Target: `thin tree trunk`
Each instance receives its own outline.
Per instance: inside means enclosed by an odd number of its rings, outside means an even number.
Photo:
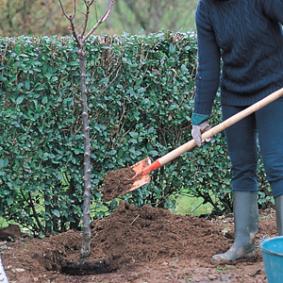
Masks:
[[[83,110],[82,115],[83,130],[84,140],[84,185],[83,208],[83,240],[81,252],[81,258],[82,260],[90,255],[91,232],[90,223],[91,222],[90,217],[91,190],[91,162],[90,157],[91,153],[90,134],[89,122],[88,105],[87,97],[86,76],[86,62],[85,53],[83,49],[79,49],[79,57],[81,73],[81,85],[80,83],[81,91],[81,100]]]
[[[78,32],[74,20],[76,16],[77,8],[77,0],[73,0],[73,11],[71,15],[67,13],[62,3],[62,0],[58,0],[64,16],[69,20],[73,37],[78,47],[78,51],[80,66],[80,86],[82,109],[83,137],[84,135],[84,184],[83,207],[83,235],[81,251],[81,262],[90,255],[91,249],[91,222],[90,215],[91,193],[91,174],[92,168],[90,156],[91,154],[90,133],[88,107],[88,92],[86,82],[86,64],[85,43],[88,39],[109,16],[115,1],[116,0],[108,0],[107,8],[105,12],[97,21],[89,31],[87,32],[90,8],[94,4],[95,6],[95,0],[83,0],[85,7],[85,16],[82,31]]]

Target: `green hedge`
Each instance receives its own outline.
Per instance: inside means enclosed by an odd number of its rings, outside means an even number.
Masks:
[[[79,227],[81,214],[83,142],[81,131],[81,117],[79,89],[79,68],[75,46],[72,40],[68,38],[44,37],[40,38],[21,37],[0,39],[0,202],[0,213],[9,220],[14,220],[29,228],[36,234],[45,234]],[[117,205],[117,200],[107,203],[102,202],[99,190],[103,177],[107,171],[120,168],[134,163],[148,156],[154,159],[166,153],[190,139],[190,117],[192,109],[196,66],[196,43],[193,34],[168,34],[144,36],[135,36],[92,38],[87,45],[89,104],[90,108],[93,173],[92,181],[94,201],[93,216],[99,218]],[[221,134],[209,144],[186,154],[154,174],[152,183],[124,197],[130,202],[140,205],[147,203],[161,207],[171,206],[168,196],[185,190],[195,196],[202,196],[205,202],[210,202],[214,207],[215,212],[228,211],[231,207],[229,166],[225,147]],[[219,103],[217,103],[212,120],[215,125],[220,121]],[[264,187],[263,201],[268,190]]]

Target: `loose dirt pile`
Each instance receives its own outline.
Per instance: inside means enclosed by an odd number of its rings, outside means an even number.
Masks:
[[[5,252],[3,260],[10,278],[13,282],[27,283],[34,282],[56,282],[60,283],[73,282],[147,282],[151,283],[178,282],[265,282],[260,256],[239,267],[249,272],[246,274],[237,272],[231,277],[225,273],[224,279],[217,281],[220,277],[219,270],[210,264],[210,257],[217,252],[226,250],[232,242],[231,236],[225,237],[223,226],[223,221],[209,221],[205,219],[193,217],[176,216],[165,210],[146,206],[138,208],[123,202],[116,211],[110,216],[92,223],[92,253],[87,263],[91,269],[95,265],[98,271],[113,272],[109,274],[75,277],[60,274],[68,262],[79,262],[79,256],[81,244],[81,236],[79,232],[71,231],[55,236],[41,240],[31,240],[14,244]],[[186,278],[211,278],[206,281],[186,281]],[[266,223],[266,231],[274,231],[274,224]],[[149,269],[153,270],[149,273],[144,273]],[[261,281],[254,280],[259,277]]]
[[[93,223],[93,256],[99,255],[105,259],[110,259],[118,268],[122,268],[128,265],[145,262],[152,261],[156,259],[180,256],[185,256],[201,258],[207,258],[207,251],[212,249],[219,248],[218,241],[212,240],[211,235],[218,235],[218,230],[203,219],[188,217],[179,217],[166,210],[153,208],[149,206],[139,208],[123,203],[114,214],[107,218]],[[198,248],[198,244],[199,238],[202,238],[202,246]],[[205,251],[204,246],[208,249]]]
[[[106,201],[112,200],[114,198],[118,196],[122,195],[128,191],[133,183],[133,179],[132,179],[135,175],[135,171],[130,167],[126,168],[123,168],[118,170],[114,170],[107,173],[104,179],[103,184],[101,190],[102,190],[103,198]]]

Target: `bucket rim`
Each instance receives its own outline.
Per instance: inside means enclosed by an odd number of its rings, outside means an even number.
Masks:
[[[260,244],[260,247],[262,251],[268,254],[272,255],[276,255],[282,257],[283,257],[283,252],[278,252],[270,251],[270,250],[263,247],[263,246],[266,242],[270,242],[270,241],[282,239],[283,241],[283,236],[274,236],[276,237],[272,237],[264,239]]]

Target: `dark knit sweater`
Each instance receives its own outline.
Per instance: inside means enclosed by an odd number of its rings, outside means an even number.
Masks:
[[[219,85],[220,73],[220,60],[222,57],[223,62],[220,82],[221,88],[221,100],[223,104],[239,106],[251,105],[269,94],[283,86],[283,35],[281,23],[283,23],[283,0],[200,0],[196,12],[196,21],[198,40],[198,65],[196,85],[195,107],[194,112],[206,116],[210,115],[214,99]]]

